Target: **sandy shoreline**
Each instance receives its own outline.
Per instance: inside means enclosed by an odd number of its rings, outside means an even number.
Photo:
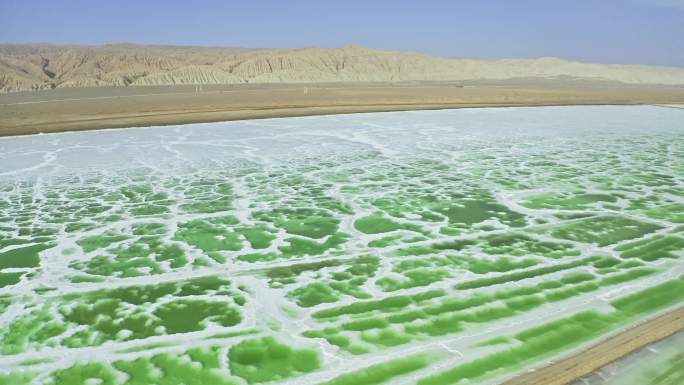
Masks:
[[[235,120],[352,113],[482,107],[540,106],[622,104],[650,104],[673,105],[684,103],[684,87],[631,86],[599,83],[592,84],[552,81],[542,82],[538,81],[449,83],[351,84],[204,86],[201,93],[193,86],[61,89],[0,95],[0,136],[21,135],[41,133],[144,126],[172,125]]]
[[[570,384],[623,357],[653,343],[664,339],[684,330],[684,306],[656,317],[642,322],[635,326],[611,336],[584,350],[546,366],[519,375],[501,383],[501,385],[565,385]]]
[[[125,116],[94,118],[86,118],[75,120],[58,121],[46,123],[33,123],[0,129],[0,137],[76,131],[86,131],[102,129],[116,129],[134,127],[140,127],[163,126],[228,121],[330,115],[381,112],[435,110],[465,108],[480,108],[495,107],[499,108],[514,107],[530,107],[584,105],[602,105],[598,103],[576,103],[572,104],[564,103],[460,103],[458,104],[417,104],[375,105],[325,106],[278,108],[248,108],[241,110],[213,111],[183,111]],[[603,105],[620,105],[617,103],[606,103]]]

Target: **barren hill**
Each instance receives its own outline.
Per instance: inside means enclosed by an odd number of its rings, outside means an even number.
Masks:
[[[554,58],[486,60],[447,59],[406,52],[383,51],[354,46],[326,49],[313,48],[299,49],[256,49],[156,46],[120,44],[100,46],[7,45],[0,45],[0,92],[6,92],[64,87],[200,84],[277,83],[355,82],[433,80],[513,79],[520,78],[571,78],[589,80],[614,81],[631,84],[684,85],[684,68],[636,65],[592,64],[568,61]]]

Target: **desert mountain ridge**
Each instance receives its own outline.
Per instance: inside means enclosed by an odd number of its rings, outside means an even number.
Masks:
[[[684,68],[640,65],[583,63],[555,58],[482,60],[472,59],[450,59],[409,52],[384,51],[352,45],[334,48],[264,49],[179,46],[138,45],[125,43],[97,46],[31,44],[0,44],[0,92],[9,92],[68,87],[128,86],[194,84],[283,83],[428,81],[500,80],[524,78],[568,78],[618,82],[629,84],[684,85]]]

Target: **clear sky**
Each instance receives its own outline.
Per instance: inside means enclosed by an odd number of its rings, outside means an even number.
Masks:
[[[567,59],[608,63],[636,63],[684,66],[684,0],[352,0],[329,1],[323,0],[239,0],[185,0],[0,0],[0,43],[43,42],[63,44],[98,44],[120,42],[156,44],[255,47],[330,47],[353,44],[382,49],[409,50],[440,56],[482,58],[555,56]]]

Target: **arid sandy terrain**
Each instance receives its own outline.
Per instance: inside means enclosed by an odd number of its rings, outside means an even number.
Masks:
[[[461,107],[595,104],[674,104],[684,102],[684,69],[675,67],[581,63],[552,58],[488,60],[454,59],[434,57],[409,52],[385,51],[356,46],[348,46],[330,49],[261,49],[120,45],[90,46],[34,45],[0,45],[0,135],[9,135],[102,128],[177,124],[259,118],[396,110],[456,108]]]
[[[5,94],[0,95],[0,135],[12,135],[105,128],[178,124],[260,118],[382,111],[498,106],[527,106],[593,104],[671,104],[684,103],[684,87],[629,85],[611,82],[568,81],[528,79],[501,81],[362,83],[230,85],[205,85],[200,87],[192,85],[179,86],[113,87],[59,89]]]
[[[463,81],[483,79],[501,80],[530,78],[549,79],[578,79],[620,82],[626,84],[643,84],[684,85],[684,69],[676,67],[652,66],[628,64],[601,64],[570,61],[552,57],[495,60],[457,59],[429,56],[411,52],[386,51],[357,46],[346,46],[335,48],[261,49],[162,46],[150,46],[125,44],[96,46],[0,45],[0,92],[8,92],[55,88],[200,84],[244,84],[413,81]]]

